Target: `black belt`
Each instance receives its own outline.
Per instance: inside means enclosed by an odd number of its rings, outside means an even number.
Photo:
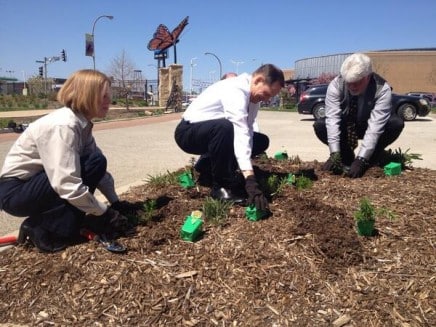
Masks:
[[[13,181],[19,181],[20,179],[16,177],[0,177],[0,183],[4,182]]]

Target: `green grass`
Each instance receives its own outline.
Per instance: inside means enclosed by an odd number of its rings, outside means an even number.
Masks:
[[[211,197],[206,197],[206,198],[203,204],[202,210],[204,217],[206,221],[215,225],[223,225],[227,219],[230,209],[233,205],[233,202],[214,199]]]
[[[305,176],[299,176],[297,177],[296,178],[296,183],[295,183],[297,190],[302,190],[311,188],[313,185],[313,181],[309,178]]]
[[[158,174],[154,176],[150,175],[149,174],[147,180],[146,178],[146,183],[150,185],[151,186],[161,187],[163,186],[174,185],[178,183],[178,172],[170,172],[168,170],[166,174]]]

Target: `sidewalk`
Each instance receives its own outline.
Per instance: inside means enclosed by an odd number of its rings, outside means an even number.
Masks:
[[[97,143],[108,159],[108,169],[113,175],[118,194],[125,192],[132,186],[144,184],[149,176],[154,176],[178,169],[188,164],[193,156],[185,153],[178,148],[173,137],[175,128],[179,121],[181,114],[177,113],[158,117],[154,117],[116,123],[112,122],[96,124],[94,134]],[[300,115],[296,113],[260,111],[258,120],[261,131],[270,137],[270,145],[267,152],[268,156],[273,157],[275,152],[286,150],[290,156],[298,156],[304,161],[325,161],[329,155],[327,146],[318,141],[313,132],[313,119],[309,116]],[[412,166],[436,169],[436,115],[432,114],[411,122],[407,122],[404,131],[396,142],[390,146],[391,150],[400,148],[403,152],[410,148],[410,153],[418,153],[422,155],[423,160],[414,162]],[[0,211],[0,236],[16,231],[23,219],[10,216]],[[16,134],[13,139],[0,139],[0,160],[2,165],[6,154],[14,141],[20,134]]]
[[[29,117],[40,116],[45,115],[57,109],[38,109],[36,110],[27,110],[5,111],[0,111],[0,118],[19,117]],[[157,110],[161,109],[162,110],[166,109],[163,107],[129,107],[129,109],[134,110],[141,109],[149,111]],[[111,105],[110,110],[123,110],[127,109],[124,107],[112,106]]]
[[[0,111],[0,118],[20,117],[26,117],[41,116],[47,114],[51,112],[56,109],[41,109],[39,110],[27,110],[7,111]]]

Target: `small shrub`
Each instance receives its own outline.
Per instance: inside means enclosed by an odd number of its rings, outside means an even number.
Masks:
[[[0,118],[0,128],[7,128],[9,125],[11,121],[6,118]]]
[[[405,151],[406,152],[402,152],[401,148],[399,148],[392,151],[392,149],[388,149],[386,153],[387,159],[386,161],[391,162],[396,162],[401,164],[402,170],[409,168],[410,169],[414,160],[422,160],[421,154],[413,153],[409,153],[410,148]]]
[[[143,212],[138,218],[138,223],[142,224],[146,224],[147,223],[152,219],[153,215],[154,212],[157,207],[157,203],[156,200],[152,199],[149,199],[145,201],[143,205]]]
[[[360,202],[359,209],[354,213],[354,217],[356,221],[375,221],[376,212],[374,207],[371,203],[369,199],[367,197],[363,197]]]
[[[376,217],[379,216],[384,216],[390,220],[392,220],[395,218],[395,214],[390,210],[383,207],[378,209],[374,207],[371,203],[371,202],[368,197],[363,197],[360,201],[359,208],[354,213],[354,218],[357,222],[360,221],[375,221]]]
[[[267,194],[271,195],[271,196],[282,193],[283,188],[287,185],[287,181],[286,178],[281,177],[276,174],[271,174],[266,180],[264,179],[259,181],[260,186],[263,191]]]
[[[295,183],[297,190],[302,190],[307,189],[312,187],[313,183],[313,181],[309,178],[305,176],[298,176],[297,178],[296,176],[296,181]]]
[[[206,197],[204,204],[203,202],[202,210],[205,220],[215,225],[220,225],[224,224],[228,216],[229,211],[234,202],[215,199],[211,197]]]

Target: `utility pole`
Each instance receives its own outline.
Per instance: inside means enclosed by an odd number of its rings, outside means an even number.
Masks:
[[[43,65],[43,69],[44,87],[44,91],[46,95],[48,93],[47,84],[47,79],[48,75],[47,68],[48,64],[53,62],[60,61],[62,58],[62,61],[66,62],[67,60],[66,53],[65,49],[62,49],[61,54],[61,56],[44,57],[44,60],[36,60],[36,63],[42,63]]]

